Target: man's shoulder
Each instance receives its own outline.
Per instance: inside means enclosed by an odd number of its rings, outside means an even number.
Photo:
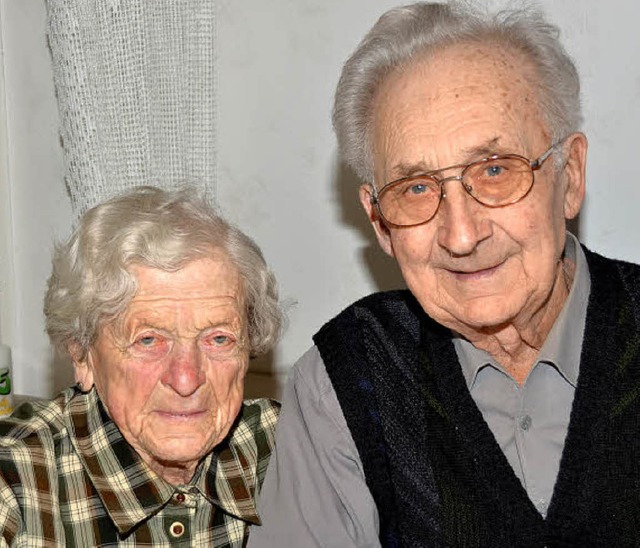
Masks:
[[[589,272],[593,283],[606,289],[611,289],[620,284],[636,298],[640,299],[640,265],[629,261],[606,257],[588,249],[583,244],[583,247],[589,268]]]
[[[313,338],[316,343],[328,332],[340,333],[346,337],[353,337],[355,332],[365,328],[372,323],[381,322],[385,324],[400,322],[406,324],[407,319],[416,319],[424,313],[420,305],[409,290],[394,290],[389,291],[373,293],[356,301],[344,309],[325,324]]]
[[[337,352],[343,355],[345,351],[352,354],[359,348],[374,346],[387,345],[413,347],[419,340],[421,331],[441,335],[446,329],[429,317],[412,293],[408,290],[396,290],[392,291],[374,293],[355,302],[322,326],[313,339],[323,358],[324,362],[331,361],[328,353]]]
[[[620,268],[640,275],[640,264],[625,260],[605,256],[595,251],[591,250],[583,244],[581,245],[586,257],[590,268],[594,267],[601,268]]]
[[[363,309],[374,310],[387,307],[412,307],[416,305],[417,301],[411,292],[407,289],[394,290],[378,292],[373,293],[359,299],[344,309],[337,317],[356,310]]]

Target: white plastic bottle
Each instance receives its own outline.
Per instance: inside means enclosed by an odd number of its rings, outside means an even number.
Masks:
[[[13,392],[12,383],[11,350],[9,346],[0,343],[0,417],[6,416],[10,415],[13,410]]]

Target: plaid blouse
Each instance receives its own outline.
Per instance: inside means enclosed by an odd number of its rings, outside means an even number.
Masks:
[[[53,400],[27,403],[19,407],[12,416],[0,422],[0,546],[41,547],[58,546],[81,547],[108,546],[198,546],[239,547],[245,545],[250,524],[259,524],[255,504],[273,445],[279,405],[271,400],[252,400],[245,402],[237,420],[226,440],[201,462],[191,482],[183,486],[172,486],[155,474],[125,440],[113,421],[108,416],[95,391],[83,394],[70,387]]]

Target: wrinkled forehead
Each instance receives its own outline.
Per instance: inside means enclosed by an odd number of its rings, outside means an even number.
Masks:
[[[523,53],[507,51],[503,46],[481,43],[469,43],[450,46],[431,52],[390,73],[381,84],[374,102],[372,122],[372,133],[374,148],[374,161],[378,162],[396,146],[408,147],[413,142],[419,142],[421,147],[437,149],[444,143],[451,148],[467,149],[491,141],[505,141],[504,146],[515,146],[517,140],[525,144],[535,140],[544,141],[549,135],[542,114],[535,80],[535,69]],[[512,152],[529,153],[525,149]],[[463,158],[449,160],[454,162]]]
[[[127,270],[135,281],[136,287],[132,302],[140,302],[160,300],[166,299],[185,302],[223,298],[231,298],[244,302],[244,290],[240,274],[237,267],[227,254],[220,250],[214,250],[207,256],[191,260],[175,269],[169,270],[141,264],[131,264]]]
[[[507,83],[515,95],[527,90],[527,98],[535,101],[531,108],[537,108],[539,75],[538,70],[532,61],[524,52],[497,41],[491,41],[480,39],[441,46],[426,50],[388,72],[381,80],[374,98],[374,111],[391,91],[396,93],[410,82],[417,82],[427,90],[431,91],[430,96],[437,97],[448,90],[473,85],[486,86],[490,89],[501,89]]]
[[[244,291],[240,276],[234,264],[223,255],[201,258],[189,262],[179,269],[170,271],[139,264],[134,264],[128,269],[136,284],[136,291],[124,308],[110,318],[105,318],[104,326],[109,328],[116,336],[128,336],[131,332],[143,327],[160,329],[186,336],[194,336],[199,332],[215,326],[240,332],[247,328],[247,310]]]

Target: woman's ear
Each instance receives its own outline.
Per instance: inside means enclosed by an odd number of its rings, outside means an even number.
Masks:
[[[74,377],[77,384],[81,391],[86,392],[90,391],[94,384],[93,372],[89,362],[91,358],[90,355],[90,350],[85,350],[76,340],[68,344],[67,349],[72,360],[74,369]]]

